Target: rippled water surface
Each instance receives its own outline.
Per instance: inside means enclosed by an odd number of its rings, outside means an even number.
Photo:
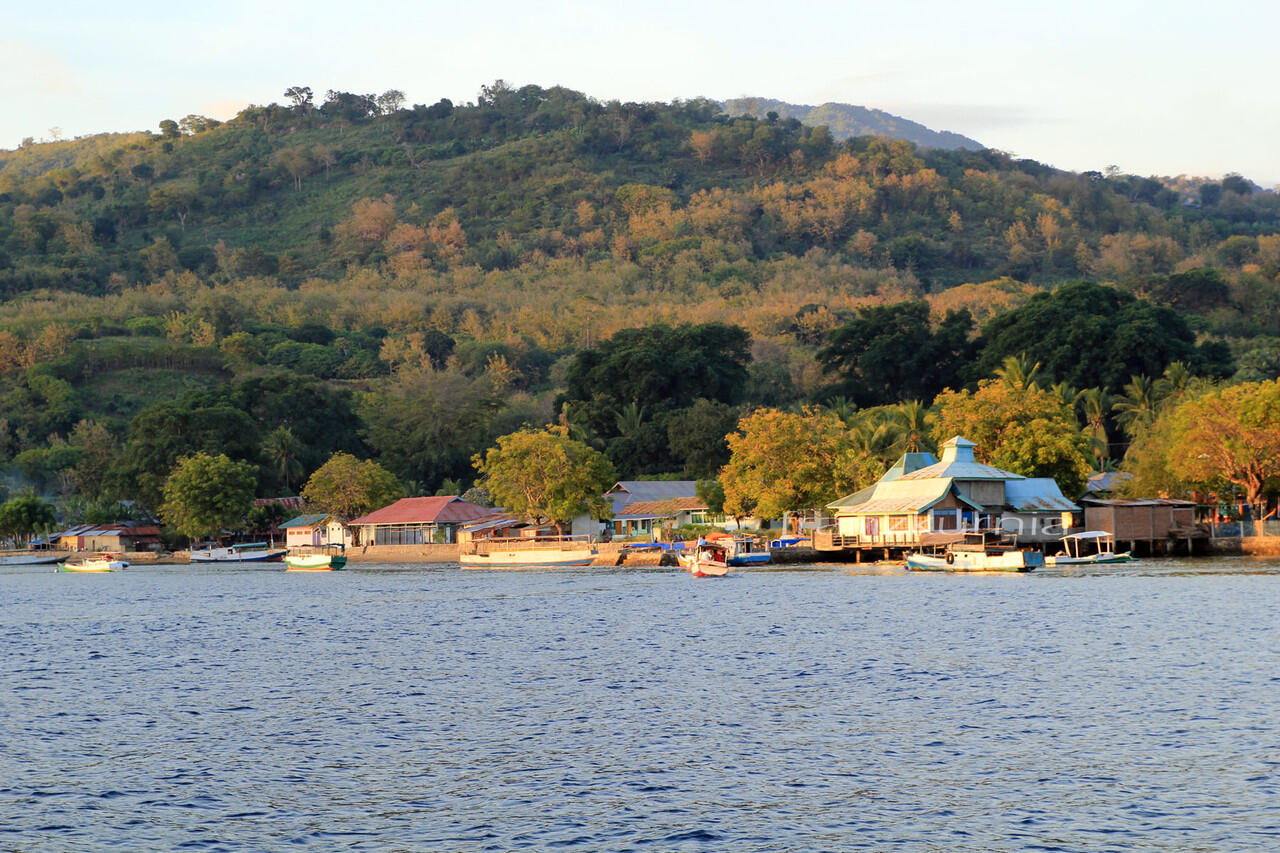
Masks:
[[[339,574],[156,565],[108,575],[1,573],[0,646],[0,850],[761,850],[1280,850],[1280,561],[1216,559],[1142,562],[1107,570],[991,576],[923,575],[835,566],[748,572],[717,581],[666,570],[474,572],[445,567],[355,565]]]

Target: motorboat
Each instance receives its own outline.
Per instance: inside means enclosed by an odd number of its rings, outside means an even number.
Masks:
[[[723,577],[729,573],[728,548],[714,540],[700,540],[694,548],[676,552],[679,565],[695,577]]]
[[[278,562],[287,554],[284,548],[274,549],[266,542],[254,542],[252,543],[241,543],[223,547],[210,542],[201,546],[193,547],[190,552],[190,562],[196,563],[227,562],[237,563],[242,562]]]
[[[723,533],[721,534],[710,534],[706,537],[707,541],[724,546],[726,551],[726,562],[728,566],[733,567],[768,564],[771,560],[771,553],[769,549],[763,546],[753,537]]]
[[[102,573],[118,571],[127,568],[130,564],[123,559],[123,555],[111,552],[102,552],[97,554],[70,558],[58,564],[57,570],[62,572],[77,573]]]
[[[500,537],[473,539],[469,546],[458,556],[462,568],[538,568],[591,566],[598,556],[598,548],[589,536],[544,536],[540,537]]]
[[[1063,553],[1046,557],[1045,564],[1051,566],[1080,565],[1131,562],[1135,559],[1130,552],[1116,553],[1114,535],[1107,531],[1094,530],[1080,532],[1062,537]]]
[[[283,558],[287,572],[319,572],[339,570],[343,569],[347,563],[344,544],[333,544],[331,545],[313,545],[299,546],[289,549]]]
[[[1018,547],[1016,543],[993,532],[983,531],[974,533],[966,533],[961,541],[947,545],[944,551],[938,554],[912,553],[906,555],[905,561],[907,569],[917,571],[974,572],[1027,572],[1044,565],[1044,555],[1038,550]]]

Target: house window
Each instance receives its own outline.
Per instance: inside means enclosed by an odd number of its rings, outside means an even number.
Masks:
[[[944,510],[935,510],[933,513],[933,521],[932,530],[937,531],[957,530],[957,512],[954,508]]]
[[[867,536],[875,537],[879,535],[879,519],[874,516],[869,516],[864,519],[864,531]]]
[[[891,532],[907,532],[910,528],[910,516],[900,515],[888,517],[888,530]]]
[[[972,529],[974,524],[975,515],[974,510],[966,509],[961,511],[962,526],[966,529]]]

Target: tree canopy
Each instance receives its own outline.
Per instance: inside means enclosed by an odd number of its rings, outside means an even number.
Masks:
[[[338,451],[310,476],[302,490],[302,496],[309,508],[328,513],[347,521],[387,505],[404,496],[404,489],[393,474],[373,460],[360,460],[350,454]]]
[[[474,464],[493,500],[509,512],[537,523],[550,522],[562,528],[579,515],[590,514],[598,518],[606,518],[611,505],[601,496],[616,480],[616,471],[605,456],[583,443],[569,437],[562,427],[550,427],[545,429],[526,429],[500,437],[496,446],[474,457]]]
[[[202,451],[180,459],[163,485],[164,502],[160,506],[160,517],[177,532],[194,540],[215,536],[225,529],[238,529],[251,511],[256,479],[254,465],[235,461],[223,454],[211,455]]]

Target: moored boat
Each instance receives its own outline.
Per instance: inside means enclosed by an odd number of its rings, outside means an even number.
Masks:
[[[127,568],[130,564],[124,560],[122,555],[110,552],[102,552],[94,555],[68,559],[58,564],[57,570],[62,572],[77,573],[101,573],[118,571]]]
[[[291,549],[283,556],[287,572],[318,572],[340,570],[344,568],[347,562],[344,545],[339,544],[334,545],[300,546]]]
[[[548,536],[544,537],[521,537],[473,539],[468,549],[458,555],[462,568],[541,568],[590,566],[599,554],[594,542],[587,536]]]
[[[190,550],[190,562],[278,562],[286,555],[286,548],[275,549],[265,542],[253,542],[221,547],[212,543]]]
[[[67,558],[66,552],[61,554],[49,551],[26,550],[12,551],[0,552],[0,566],[29,565],[46,565],[60,562]]]
[[[769,549],[761,546],[759,542],[752,537],[727,533],[707,535],[706,540],[723,546],[726,551],[726,562],[728,566],[733,567],[768,564],[771,560],[771,554]]]
[[[1085,531],[1062,537],[1064,553],[1045,557],[1045,565],[1056,566],[1102,564],[1130,562],[1135,559],[1130,552],[1115,553],[1114,548],[1114,536],[1106,531]],[[1093,547],[1086,550],[1086,543]]]
[[[700,540],[693,549],[678,552],[677,559],[679,565],[695,577],[723,577],[729,573],[728,549],[723,545],[713,541]]]
[[[990,532],[965,534],[964,541],[949,545],[942,554],[909,553],[905,558],[906,567],[910,570],[919,571],[973,572],[1027,572],[1045,564],[1043,554],[1037,550],[1018,547],[1015,543],[1001,539],[998,535]]]

